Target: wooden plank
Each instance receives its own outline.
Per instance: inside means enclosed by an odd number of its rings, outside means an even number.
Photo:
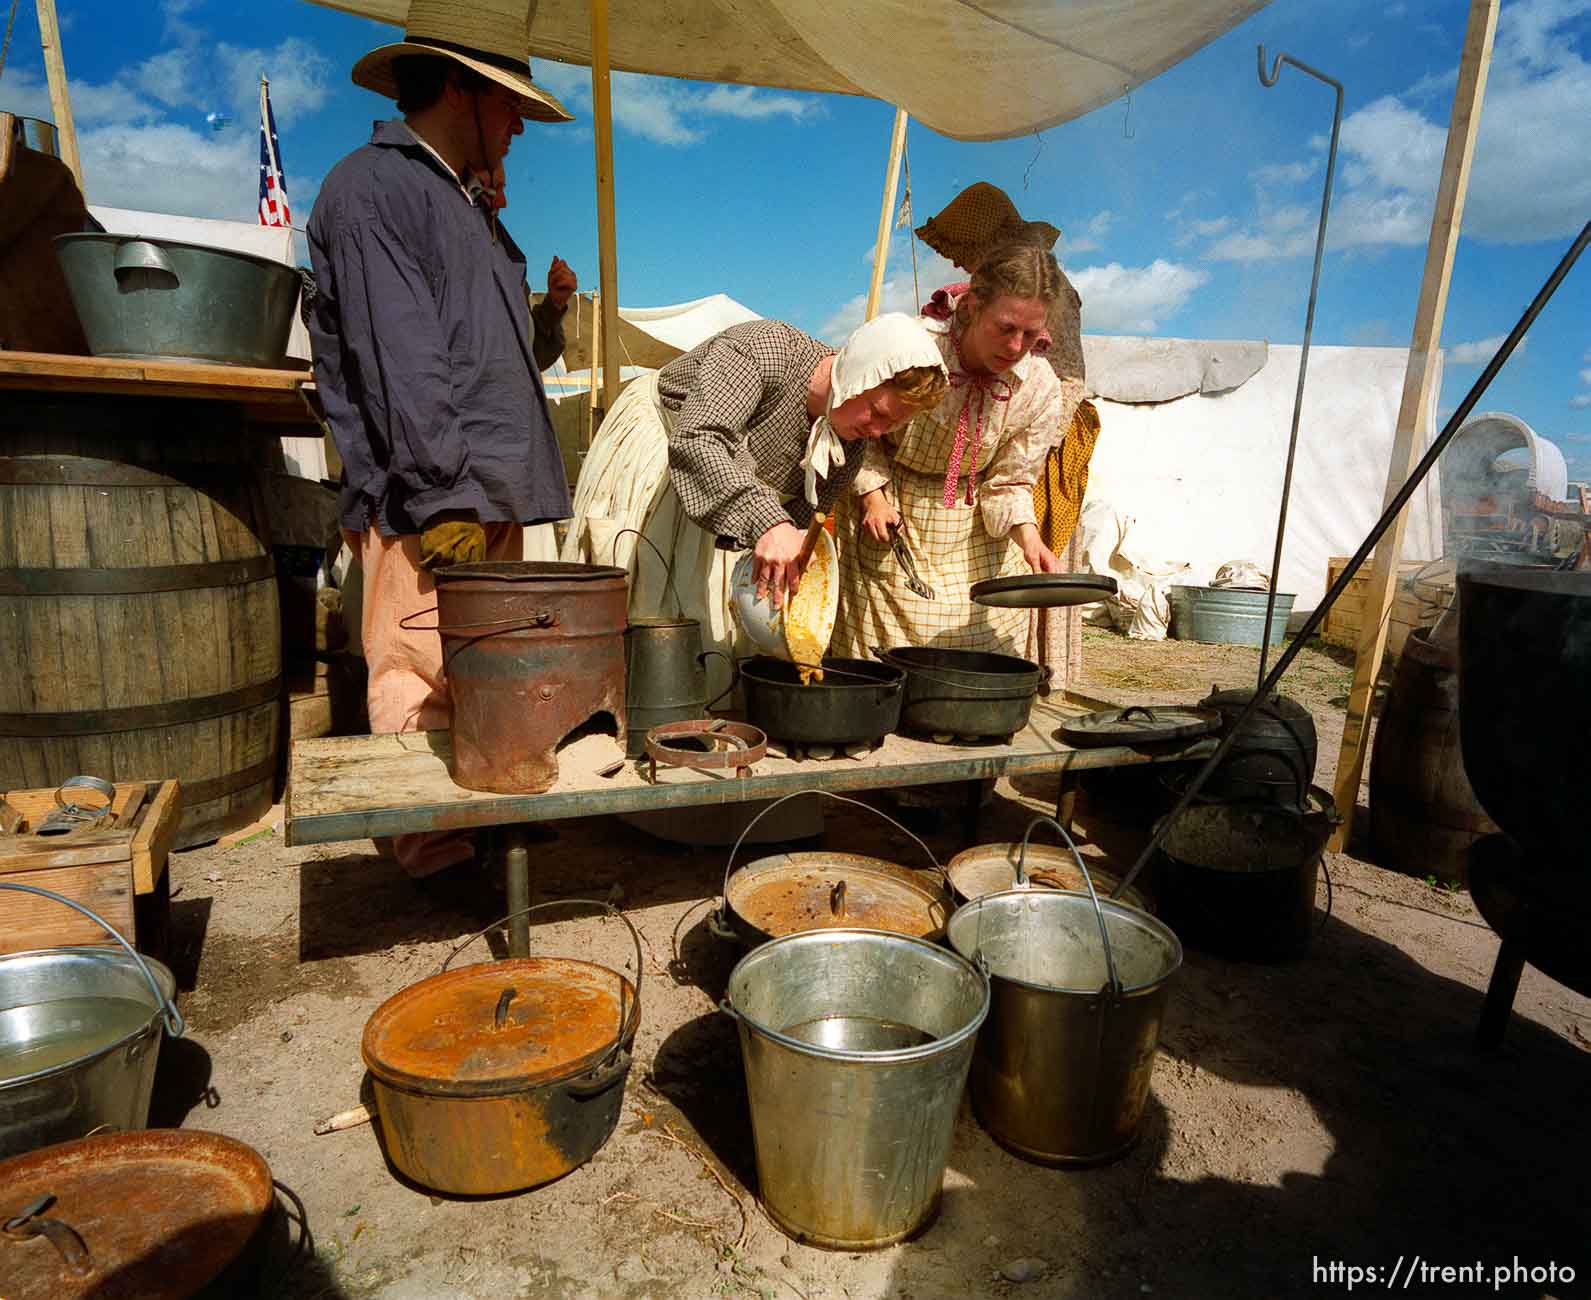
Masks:
[[[111,829],[92,831],[76,831],[60,836],[39,836],[35,834],[0,838],[0,874],[69,866],[130,860],[132,832]],[[30,818],[30,826],[38,824]]]
[[[615,197],[607,0],[590,0],[591,64],[599,252],[599,281],[603,347],[603,407],[610,410],[620,394],[622,353],[619,329],[619,295],[617,279]]]
[[[132,841],[132,876],[135,894],[143,895],[152,893],[164,870],[181,822],[182,802],[180,783],[174,780],[164,780],[160,784],[139,822]]]
[[[311,371],[100,357],[0,350],[0,388],[79,393],[131,394],[247,402],[254,419],[276,419],[309,427],[299,389],[312,383]],[[279,436],[280,429],[271,429],[268,436]]]
[[[755,776],[736,777],[660,767],[658,784],[649,784],[631,762],[611,779],[566,769],[555,788],[540,795],[490,795],[455,787],[447,773],[448,734],[444,732],[311,739],[292,743],[287,808],[287,843],[294,845],[339,841],[423,830],[465,828],[686,806],[710,806],[772,798],[806,789],[860,790],[1191,759],[1212,753],[1215,742],[1205,738],[1156,746],[1074,749],[1055,737],[1059,721],[1087,710],[1048,702],[1035,706],[1031,724],[1008,745],[944,745],[893,734],[863,759],[799,760],[769,757],[757,765]]]
[[[115,943],[100,926],[54,900],[14,891],[0,891],[0,954],[69,945]],[[95,912],[130,942],[136,942],[130,865],[124,862],[66,866],[11,876],[11,882],[43,888],[70,898]]]
[[[85,192],[84,179],[78,146],[58,22],[54,0],[35,0],[42,53],[61,158],[73,173],[79,192]],[[14,17],[14,3],[10,11]]]
[[[893,223],[896,196],[902,155],[904,150],[908,117],[904,109],[897,107],[895,113],[882,202],[864,319],[871,320],[877,315]]]
[[[1496,28],[1499,0],[1471,0],[1467,26],[1410,348],[1385,497],[1389,503],[1406,480],[1423,452],[1437,346],[1440,340],[1453,259],[1455,255]],[[1371,694],[1380,669],[1385,643],[1387,614],[1392,600],[1396,563],[1401,551],[1406,511],[1401,513],[1376,549],[1359,645],[1336,773],[1334,798],[1343,820],[1328,845],[1339,852],[1347,845],[1355,816],[1366,754]]]

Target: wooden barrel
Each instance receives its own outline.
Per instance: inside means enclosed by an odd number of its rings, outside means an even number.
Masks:
[[[1468,847],[1477,839],[1498,829],[1480,807],[1464,770],[1460,740],[1457,674],[1452,653],[1431,645],[1427,630],[1411,632],[1400,657],[1376,730],[1371,759],[1369,795],[1370,826],[1374,857],[1379,864],[1419,877],[1431,876],[1448,883],[1466,883]]]
[[[119,781],[175,777],[181,782],[183,813],[177,846],[200,844],[255,820],[272,805],[279,740],[281,637],[278,597],[258,471],[274,449],[266,440],[244,438],[242,409],[226,403],[150,397],[59,397],[8,391],[0,402],[0,663],[0,788],[52,786],[79,772]]]

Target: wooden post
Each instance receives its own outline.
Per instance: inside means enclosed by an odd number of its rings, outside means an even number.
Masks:
[[[591,60],[595,138],[597,207],[599,247],[600,329],[596,335],[603,347],[603,409],[610,409],[618,397],[621,378],[621,355],[618,322],[619,295],[617,284],[616,237],[607,0],[590,0]],[[593,365],[597,358],[593,349]]]
[[[1435,355],[1439,345],[1447,295],[1496,28],[1499,0],[1471,0],[1463,51],[1434,212],[1384,500],[1390,502],[1424,451]],[[1363,772],[1370,705],[1385,646],[1387,622],[1394,596],[1405,518],[1401,514],[1376,548],[1371,576],[1366,589],[1352,685],[1336,772],[1334,798],[1343,821],[1328,846],[1340,852],[1349,840]]]
[[[600,292],[593,296],[592,311],[592,332],[591,345],[588,350],[588,403],[586,427],[584,437],[584,449],[588,451],[594,441],[596,425],[598,366],[599,349],[602,341],[601,316],[602,296]]]
[[[896,108],[890,152],[885,182],[885,188],[878,229],[869,291],[866,304],[865,319],[870,320],[877,315],[894,214],[901,159],[903,153],[908,116],[903,109]]]
[[[42,50],[61,157],[73,173],[80,191],[84,190],[84,180],[78,148],[54,0],[36,0]]]

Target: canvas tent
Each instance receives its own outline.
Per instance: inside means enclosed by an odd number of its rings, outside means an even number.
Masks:
[[[1175,581],[1202,586],[1228,561],[1252,560],[1269,570],[1301,348],[1254,341],[1229,342],[1084,336],[1089,392],[1101,415],[1102,433],[1090,467],[1084,549],[1098,552],[1098,532],[1122,523],[1130,532],[1132,553],[1189,566]],[[1278,591],[1296,593],[1299,612],[1314,608],[1324,592],[1328,558],[1352,553],[1379,515],[1408,355],[1406,348],[1316,347],[1312,350]],[[1432,476],[1411,502],[1403,558],[1425,560],[1442,554],[1439,486]]]
[[[618,308],[620,353],[627,373],[632,366],[656,370],[731,325],[760,318],[757,313],[723,293],[677,304],[646,308]],[[592,364],[594,314],[587,295],[581,302],[572,304],[564,320],[566,345],[562,360],[569,371],[587,370]]]

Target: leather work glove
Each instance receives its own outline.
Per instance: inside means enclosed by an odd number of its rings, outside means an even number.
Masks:
[[[435,521],[425,528],[420,539],[420,563],[423,568],[432,569],[455,564],[478,562],[484,559],[486,546],[484,527],[474,518],[450,518]]]

